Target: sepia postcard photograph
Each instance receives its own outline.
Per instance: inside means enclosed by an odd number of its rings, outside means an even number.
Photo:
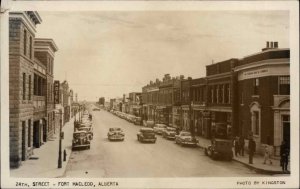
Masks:
[[[297,1],[99,1],[7,1],[2,2],[1,14],[1,188],[199,188],[299,188],[299,13]]]

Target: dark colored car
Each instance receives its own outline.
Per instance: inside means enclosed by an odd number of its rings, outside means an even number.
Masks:
[[[125,135],[122,129],[120,128],[109,128],[109,131],[107,135],[108,136],[108,140],[119,140],[124,141],[125,137]]]
[[[82,127],[78,127],[77,130],[80,131],[86,131],[87,133],[88,139],[91,140],[93,139],[93,128],[90,126],[84,126]]]
[[[90,149],[90,140],[88,139],[88,135],[86,131],[76,131],[78,132],[74,132],[73,135],[72,146],[72,150],[84,148],[85,149]]]
[[[191,133],[190,132],[182,131],[178,134],[180,135],[175,135],[175,143],[178,144],[182,145],[182,146],[186,145],[193,146],[197,146],[198,141],[197,140],[196,138],[192,137]]]
[[[134,124],[137,125],[142,125],[142,118],[140,117],[136,117],[134,121]]]
[[[93,108],[93,111],[100,111],[100,108]]]
[[[154,130],[151,128],[141,128],[137,135],[137,140],[141,142],[150,142],[155,143],[157,138],[156,138]]]
[[[205,154],[212,158],[213,159],[219,159],[232,160],[233,156],[232,147],[232,142],[231,140],[217,139],[213,139],[212,142],[212,144],[205,148]]]

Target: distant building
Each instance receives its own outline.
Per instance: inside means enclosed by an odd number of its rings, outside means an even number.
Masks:
[[[105,98],[104,97],[100,97],[99,100],[99,104],[104,106],[105,102]]]

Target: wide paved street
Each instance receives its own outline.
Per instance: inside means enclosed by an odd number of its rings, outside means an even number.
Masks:
[[[70,158],[65,175],[67,177],[197,177],[210,176],[214,177],[219,176],[248,176],[258,176],[258,174],[250,170],[237,162],[215,161],[205,156],[203,150],[199,148],[182,147],[174,143],[174,141],[167,140],[158,135],[157,143],[141,143],[137,141],[136,135],[141,126],[137,126],[122,119],[108,112],[102,110],[93,112],[93,120],[94,138],[91,144],[91,150],[73,151]],[[110,127],[121,127],[125,132],[125,141],[121,142],[110,142],[107,138],[107,132]]]

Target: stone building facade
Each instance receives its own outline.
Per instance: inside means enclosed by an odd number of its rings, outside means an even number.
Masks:
[[[41,23],[42,20],[37,12],[28,11],[26,12],[12,12],[9,16],[9,125],[10,131],[9,135],[10,141],[10,167],[18,167],[21,165],[21,161],[24,161],[32,155],[33,151],[33,143],[32,139],[33,131],[32,127],[34,110],[33,101],[33,78],[34,56],[34,49],[33,45],[36,31],[36,25]]]

